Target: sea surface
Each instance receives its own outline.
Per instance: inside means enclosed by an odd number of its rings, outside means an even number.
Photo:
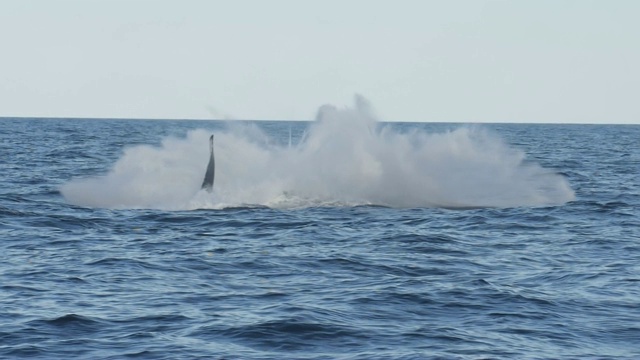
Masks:
[[[0,118],[0,359],[506,359],[640,359],[640,125],[594,125],[379,123],[359,109],[328,109],[313,122],[188,121]],[[200,189],[209,156],[208,135],[215,134],[216,175],[213,193]]]

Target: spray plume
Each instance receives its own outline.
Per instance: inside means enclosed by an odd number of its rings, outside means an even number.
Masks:
[[[216,134],[216,178],[213,192],[200,190],[209,155],[208,141],[210,133],[204,130],[192,130],[183,138],[165,137],[160,147],[138,146],[127,148],[108,174],[97,177],[71,180],[60,188],[68,202],[81,206],[113,208],[148,208],[168,210],[179,210],[259,205],[280,208],[327,206],[379,205],[393,207],[441,207],[452,208],[537,206],[560,205],[574,199],[574,193],[564,177],[525,159],[525,153],[510,147],[496,135],[477,127],[463,127],[444,133],[431,134],[417,129],[403,133],[377,122],[367,101],[357,96],[354,107],[341,109],[326,104],[319,109],[315,120],[297,144],[278,144],[255,125],[230,123],[228,130]]]

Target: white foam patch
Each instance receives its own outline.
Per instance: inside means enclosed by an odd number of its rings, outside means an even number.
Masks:
[[[213,194],[200,189],[209,156],[208,139],[211,133],[201,129],[189,132],[185,138],[165,137],[160,147],[138,146],[127,148],[108,174],[97,177],[71,180],[60,188],[67,202],[81,206],[111,208],[145,208],[175,210],[261,205],[278,208],[291,208],[328,205],[347,206],[370,204],[394,207],[505,207],[559,205],[575,199],[573,191],[564,177],[531,162],[524,162],[525,153],[510,147],[496,135],[477,127],[463,127],[450,132],[433,134],[417,130],[407,133],[398,132],[390,126],[379,126],[364,100],[358,99],[354,108],[340,109],[329,106],[320,107],[317,118],[300,142],[291,146],[278,144],[254,125],[230,125],[229,129],[215,134],[216,174]]]

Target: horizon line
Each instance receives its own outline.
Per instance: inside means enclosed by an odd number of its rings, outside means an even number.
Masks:
[[[91,121],[108,120],[150,121],[241,121],[264,122],[313,122],[316,120],[310,119],[289,120],[281,119],[247,119],[225,118],[213,119],[215,118],[167,118],[117,117],[83,117],[73,116],[69,117],[61,116],[0,116],[0,120],[14,119],[23,120],[27,119],[36,120],[87,120]],[[636,123],[618,122],[563,122],[541,121],[484,121],[478,120],[462,121],[418,120],[376,120],[382,123],[417,123],[450,124],[519,124],[542,125],[640,125],[640,122]]]

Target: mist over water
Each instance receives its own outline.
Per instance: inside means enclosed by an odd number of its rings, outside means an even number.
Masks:
[[[449,208],[542,206],[563,204],[574,199],[574,193],[564,176],[526,160],[526,154],[508,145],[498,136],[480,127],[463,127],[444,133],[430,133],[416,129],[406,133],[378,122],[365,99],[357,98],[354,107],[341,109],[328,105],[323,106],[303,136],[289,144],[275,139],[255,125],[230,122],[227,130],[215,133],[216,174],[214,191],[209,193],[200,189],[209,156],[208,140],[211,133],[206,130],[192,130],[184,138],[166,137],[158,147],[144,145],[129,147],[106,175],[72,180],[62,186],[60,190],[68,202],[81,206],[112,208],[144,208],[174,210],[244,206],[262,206],[285,208],[331,205],[335,206],[376,205],[395,207],[445,207]]]

